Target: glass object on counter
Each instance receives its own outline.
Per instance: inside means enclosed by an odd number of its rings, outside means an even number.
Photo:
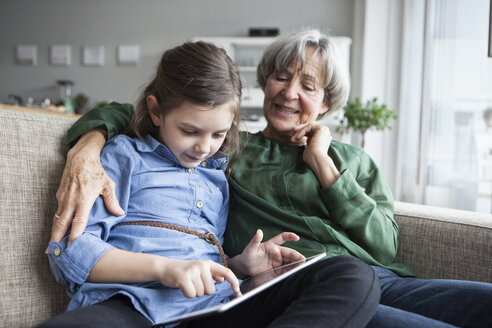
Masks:
[[[74,83],[73,81],[69,80],[58,80],[57,83],[59,87],[59,89],[60,101],[65,108],[66,113],[74,114],[75,113],[75,109],[74,102],[71,96],[72,94],[72,87]]]

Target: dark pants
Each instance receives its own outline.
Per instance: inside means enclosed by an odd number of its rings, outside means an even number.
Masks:
[[[439,279],[431,280],[411,278],[401,278],[389,270],[379,267],[374,267],[380,281],[382,294],[381,303],[374,317],[368,326],[372,328],[411,328],[415,327],[440,328],[456,326],[463,327],[492,327],[492,284],[488,283],[454,280],[443,280]]]
[[[115,328],[119,327],[123,328],[128,327],[150,327],[151,323],[142,315],[138,311],[134,309],[129,299],[125,296],[121,295],[99,303],[86,307],[79,308],[74,310],[62,313],[46,321],[37,327],[39,328],[56,327],[77,327],[81,328],[85,327],[89,328]]]
[[[224,313],[192,321],[182,323],[179,328],[212,327],[323,327],[364,327],[369,321],[373,315],[379,302],[380,294],[379,282],[374,270],[361,261],[353,257],[345,256],[340,256],[321,261],[297,273],[237,306]],[[150,325],[130,304],[119,299],[112,299],[98,304],[64,313],[51,319],[39,327],[144,327]]]

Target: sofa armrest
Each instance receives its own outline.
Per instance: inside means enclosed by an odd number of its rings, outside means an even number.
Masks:
[[[469,280],[475,281],[492,282],[492,215],[474,212],[435,207],[399,202],[395,202],[395,219],[400,228],[400,234],[398,252],[396,258],[396,262],[404,263],[414,268],[419,278],[435,278]]]
[[[49,267],[48,258],[44,252],[49,242],[53,215],[57,208],[56,193],[65,162],[65,132],[74,122],[73,118],[23,111],[4,109],[0,108],[0,121],[2,125],[0,132],[0,278],[0,327],[32,327],[52,316],[62,312],[66,309],[68,298],[64,287],[56,282]]]

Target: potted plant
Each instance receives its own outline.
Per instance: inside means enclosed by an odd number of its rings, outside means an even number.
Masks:
[[[361,148],[364,148],[365,140],[365,134],[367,130],[374,128],[379,131],[382,131],[386,129],[391,129],[390,121],[397,118],[396,111],[388,109],[385,104],[378,104],[376,97],[368,100],[364,105],[358,97],[353,101],[348,101],[343,110],[343,116],[340,121],[340,126],[336,128],[337,132],[356,131],[361,134]]]
[[[75,109],[76,113],[81,114],[85,113],[87,110],[87,105],[89,100],[88,96],[83,93],[79,93],[74,97]]]

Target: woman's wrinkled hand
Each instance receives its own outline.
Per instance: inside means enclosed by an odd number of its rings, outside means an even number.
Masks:
[[[105,204],[109,211],[116,215],[120,216],[124,214],[116,198],[115,191],[115,184],[109,177],[104,170],[100,161],[100,153],[106,140],[104,131],[100,130],[92,130],[81,137],[75,146],[68,152],[66,165],[64,169],[60,185],[57,191],[56,196],[58,203],[58,208],[55,214],[52,227],[50,242],[59,242],[65,235],[71,224],[71,230],[68,241],[68,245],[77,237],[83,233],[85,229],[90,211],[96,199],[101,195],[104,199]]]
[[[303,160],[313,171],[324,188],[331,186],[340,176],[339,172],[330,156],[328,155],[328,151],[331,144],[332,138],[330,130],[327,126],[315,123],[307,123],[295,127],[293,130],[294,134],[291,138],[292,143],[305,145],[305,149],[303,153]]]
[[[294,133],[291,138],[291,142],[298,143],[302,140],[304,140],[306,147],[306,149],[303,156],[305,161],[311,156],[326,156],[332,140],[330,129],[324,125],[313,123],[306,123],[298,126],[294,128]]]

